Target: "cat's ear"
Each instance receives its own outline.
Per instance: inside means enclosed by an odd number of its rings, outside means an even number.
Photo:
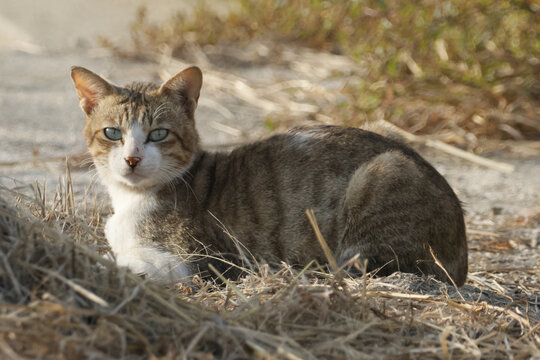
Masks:
[[[82,67],[73,66],[71,69],[71,75],[80,100],[80,106],[87,115],[90,115],[100,100],[109,95],[113,94],[115,90],[114,86],[110,84],[99,76],[92,72]]]
[[[192,115],[196,108],[199,97],[202,84],[202,72],[198,67],[194,66],[188,68],[177,74],[162,85],[160,89],[160,92],[170,95],[183,106],[187,109],[189,114]]]

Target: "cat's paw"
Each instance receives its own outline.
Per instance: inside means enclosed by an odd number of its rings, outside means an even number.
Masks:
[[[170,253],[153,248],[140,248],[136,251],[132,251],[127,255],[123,255],[117,256],[117,264],[127,268],[136,274],[143,274],[147,276],[151,279],[163,283],[173,283],[189,281],[192,274],[187,263],[183,262],[180,258]]]

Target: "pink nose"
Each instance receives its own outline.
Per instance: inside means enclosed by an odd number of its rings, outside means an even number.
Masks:
[[[126,157],[125,160],[128,165],[132,168],[135,168],[137,165],[141,160],[141,158],[139,157]]]

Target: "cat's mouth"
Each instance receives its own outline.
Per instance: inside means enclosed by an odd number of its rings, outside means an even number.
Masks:
[[[129,185],[133,186],[141,184],[146,178],[146,176],[141,175],[134,171],[130,171],[123,174],[122,175],[122,180]]]

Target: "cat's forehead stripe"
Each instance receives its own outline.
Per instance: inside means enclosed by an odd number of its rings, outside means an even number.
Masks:
[[[143,125],[147,125],[151,126],[153,121],[152,117],[150,114],[150,106],[147,104],[124,103],[122,108],[122,112],[119,118],[120,125],[127,128],[135,124]]]
[[[153,118],[150,114],[151,103],[150,105],[151,96],[148,96],[150,92],[157,90],[157,86],[155,84],[143,83],[134,83],[122,89],[124,90],[120,93],[121,97],[118,103],[123,106],[123,112],[120,121],[123,126],[128,127],[136,123],[143,125],[144,124],[152,126]]]
[[[141,83],[134,83],[124,88],[122,93],[123,97],[120,103],[125,103],[134,104],[137,106],[146,105],[148,102],[147,96],[149,92],[157,90],[157,86],[155,84]]]

